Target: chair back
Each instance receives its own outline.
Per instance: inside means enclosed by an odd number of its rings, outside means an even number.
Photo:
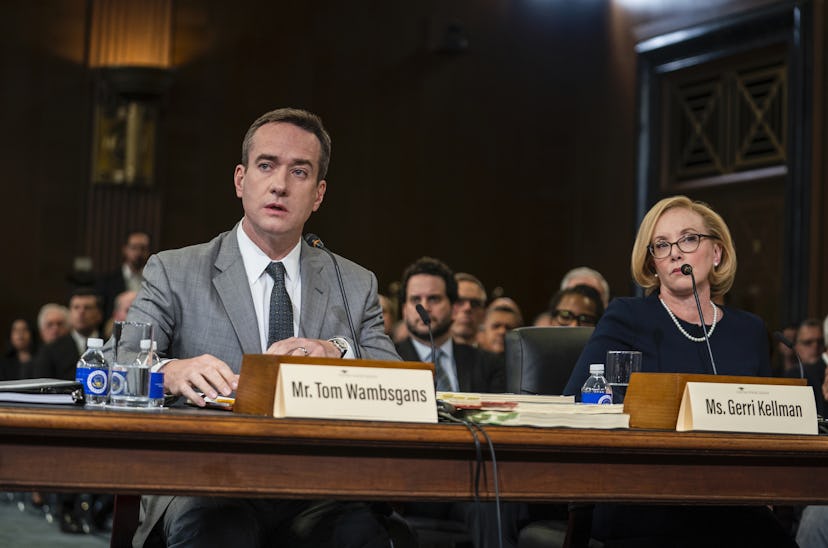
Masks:
[[[521,327],[508,332],[505,338],[505,350],[507,391],[511,393],[555,395],[561,394],[582,351],[593,331],[594,327]]]

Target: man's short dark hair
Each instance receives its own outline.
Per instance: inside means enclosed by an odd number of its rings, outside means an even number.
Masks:
[[[550,299],[549,310],[553,315],[562,299],[569,295],[579,295],[587,298],[595,303],[595,316],[600,319],[604,312],[604,308],[602,299],[600,293],[593,287],[581,284],[573,287],[560,290]]]
[[[331,154],[331,139],[318,116],[308,111],[292,108],[281,108],[266,113],[258,118],[249,128],[243,140],[241,165],[247,168],[253,136],[260,127],[270,123],[288,123],[310,132],[316,136],[320,143],[320,152],[317,181],[324,179],[327,173]]]
[[[407,299],[407,284],[410,278],[415,275],[422,274],[430,275],[442,278],[445,282],[446,294],[450,302],[453,304],[458,300],[458,293],[457,282],[451,269],[443,262],[435,258],[429,257],[422,257],[410,265],[404,270],[400,287],[400,303],[405,303]]]
[[[85,287],[79,287],[73,290],[70,295],[69,302],[71,304],[72,299],[76,297],[92,297],[95,299],[95,303],[98,309],[102,311],[103,310],[102,301],[102,296],[93,288],[83,286]]]
[[[141,229],[133,229],[127,231],[123,240],[125,244],[129,241],[130,237],[134,235],[142,235],[146,236],[151,246],[152,243],[152,235],[148,231]]]

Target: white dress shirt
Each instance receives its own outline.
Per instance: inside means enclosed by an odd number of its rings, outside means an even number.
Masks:
[[[249,285],[256,315],[261,344],[262,352],[267,351],[267,346],[270,298],[274,282],[271,276],[267,274],[266,269],[272,261],[248,236],[242,228],[243,220],[237,228],[237,239]],[[300,267],[301,239],[287,255],[278,262],[282,262],[285,268],[285,287],[292,304],[293,314],[293,332],[295,337],[298,333],[301,307],[301,286]]]
[[[459,392],[459,382],[455,362],[453,356],[453,348],[452,339],[451,338],[436,348],[442,351],[441,367],[447,372],[451,387],[451,391],[455,392]],[[422,362],[432,362],[432,353],[431,346],[423,343],[413,337],[409,338]],[[435,370],[435,379],[438,373]]]

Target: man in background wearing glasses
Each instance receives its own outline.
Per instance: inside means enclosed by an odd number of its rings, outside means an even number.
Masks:
[[[459,272],[454,275],[458,288],[458,297],[454,307],[451,331],[452,338],[456,343],[477,346],[477,337],[484,321],[487,293],[481,281],[473,275],[463,272]]]
[[[549,312],[551,316],[551,326],[581,326],[594,327],[597,323],[604,311],[604,307],[600,294],[592,287],[585,285],[578,285],[574,287],[560,290],[553,297],[550,302]]]

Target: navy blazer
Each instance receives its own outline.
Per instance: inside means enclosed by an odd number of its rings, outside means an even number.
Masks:
[[[617,298],[613,300],[600,320],[579,359],[564,390],[567,395],[578,394],[589,373],[589,364],[604,363],[608,350],[637,350],[642,352],[642,371],[708,374],[713,373],[706,344],[691,341],[680,332],[658,298],[657,293],[644,298]],[[770,362],[768,336],[764,323],[758,316],[730,307],[720,307],[725,311],[709,340],[718,372],[723,375],[770,376]],[[700,326],[679,320],[684,329],[695,338],[703,336]]]

